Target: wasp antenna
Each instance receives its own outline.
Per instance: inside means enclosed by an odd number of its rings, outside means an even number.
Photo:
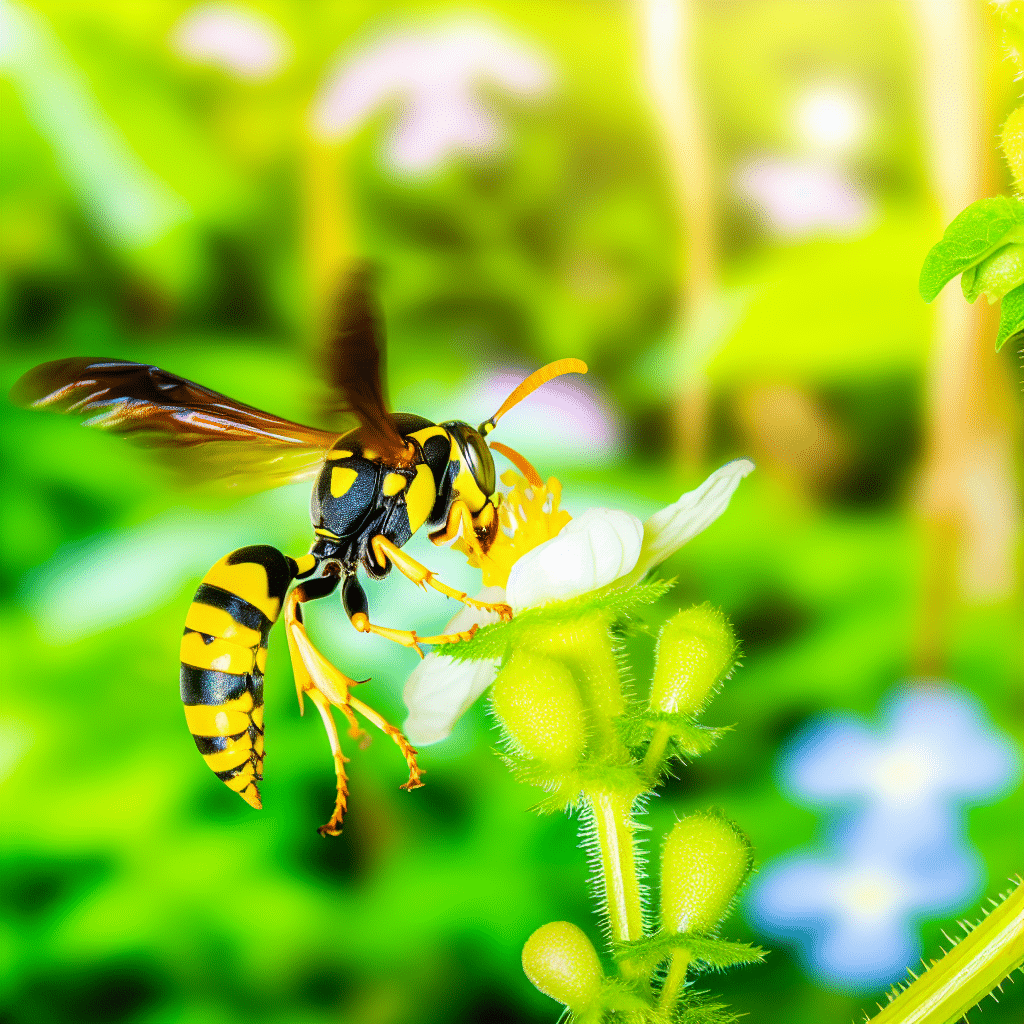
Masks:
[[[519,385],[505,401],[497,412],[488,420],[481,424],[480,433],[485,436],[493,430],[497,422],[501,417],[535,390],[555,377],[570,373],[587,373],[588,367],[582,360],[574,358],[565,358],[550,363],[534,372]]]
[[[515,450],[499,442],[490,442],[489,447],[505,457],[512,462],[534,488],[542,487],[543,483],[536,469],[525,457]]]

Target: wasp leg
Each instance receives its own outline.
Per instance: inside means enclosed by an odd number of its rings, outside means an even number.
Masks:
[[[285,623],[300,708],[303,711],[303,696],[318,691],[343,712],[349,722],[349,735],[356,740],[366,736],[351,711],[349,704],[349,688],[369,680],[353,680],[338,669],[321,654],[309,638],[304,625],[300,606],[303,602],[328,595],[337,588],[338,578],[331,578],[329,586],[317,587],[316,584],[324,584],[324,579],[294,589],[288,597],[285,608]]]
[[[435,574],[405,552],[397,547],[383,535],[376,535],[371,542],[371,548],[378,563],[383,566],[389,561],[404,575],[413,582],[422,587],[429,586],[445,596],[452,598],[470,607],[482,610],[496,612],[504,622],[512,618],[512,609],[508,604],[483,602],[468,597],[467,593],[458,591],[437,580]]]
[[[349,760],[342,752],[336,726],[331,711],[330,702],[319,690],[309,689],[308,693],[321,715],[328,737],[335,764],[337,783],[337,792],[334,810],[328,822],[317,829],[321,836],[336,836],[340,834],[342,821],[347,807],[348,789],[347,774],[344,766]]]
[[[354,697],[349,697],[352,707],[381,730],[396,743],[405,759],[409,769],[409,780],[399,788],[409,791],[423,786],[422,777],[424,770],[419,768],[416,758],[418,751],[412,747],[408,740],[400,730],[391,724],[373,709]]]
[[[467,504],[464,500],[459,499],[454,501],[449,511],[448,519],[444,528],[429,535],[432,542],[436,545],[441,545],[458,538],[461,529],[462,536],[471,549],[479,558],[483,558],[484,553],[472,521],[472,516]]]
[[[355,629],[360,632],[378,635],[404,646],[415,649],[421,658],[424,656],[419,644],[423,643],[432,645],[457,643],[471,639],[479,627],[475,624],[468,630],[455,633],[425,637],[421,637],[413,630],[395,629],[374,624],[369,621],[366,595],[353,574],[345,578],[342,595],[345,609]]]
[[[321,835],[338,835],[347,805],[348,788],[345,764],[348,760],[342,753],[337,731],[331,711],[331,704],[343,712],[349,724],[348,734],[365,747],[371,738],[360,726],[355,716],[355,711],[379,728],[397,744],[409,768],[409,779],[401,788],[409,790],[422,786],[422,771],[416,761],[416,751],[401,732],[365,703],[351,696],[350,689],[360,683],[341,672],[318,651],[308,636],[302,618],[301,603],[332,594],[340,581],[337,575],[308,582],[296,588],[288,595],[284,613],[300,705],[305,694],[314,702],[323,720],[335,762],[337,793],[334,811],[329,822],[319,829]]]
[[[301,604],[306,601],[329,595],[337,588],[338,577],[325,577],[296,587],[288,596],[284,612],[287,636],[300,708],[304,711],[304,696],[308,695],[321,714],[334,758],[337,786],[335,806],[330,821],[319,829],[321,835],[337,835],[347,806],[348,789],[347,776],[344,766],[347,760],[341,751],[337,731],[330,708],[331,703],[340,709],[349,723],[349,735],[356,739],[368,741],[370,737],[360,727],[351,707],[349,689],[359,683],[344,674],[322,656],[310,640],[303,624]]]

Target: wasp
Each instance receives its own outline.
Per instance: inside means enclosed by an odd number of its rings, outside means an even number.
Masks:
[[[413,648],[469,641],[476,630],[430,636],[374,624],[358,570],[379,581],[395,569],[414,583],[472,607],[511,617],[508,605],[480,602],[449,586],[401,549],[423,527],[436,545],[460,538],[471,549],[485,554],[500,529],[493,448],[521,465],[525,462],[513,449],[485,440],[502,416],[535,389],[558,375],[588,370],[579,359],[562,359],[537,370],[521,383],[491,418],[475,428],[458,419],[435,423],[418,415],[390,412],[382,380],[383,330],[372,299],[369,272],[354,272],[342,293],[337,324],[322,359],[336,407],[353,415],[359,424],[342,434],[294,423],[239,402],[154,366],[108,358],[78,357],[49,362],[32,369],[16,383],[10,395],[17,405],[79,415],[85,423],[163,452],[193,481],[215,480],[253,490],[312,478],[311,517],[314,539],[308,552],[295,559],[268,545],[246,546],[224,557],[204,576],[187,613],[180,651],[180,689],[187,725],[205,762],[227,786],[258,810],[265,752],[263,687],[270,630],[282,612],[300,708],[308,697],[321,715],[332,751],[337,784],[334,810],[320,835],[339,835],[348,799],[346,762],[331,707],[345,715],[352,739],[367,741],[357,715],[379,728],[398,745],[409,770],[406,791],[423,785],[415,750],[401,732],[350,691],[358,683],[333,665],[314,646],[305,628],[302,605],[339,592],[353,628]]]

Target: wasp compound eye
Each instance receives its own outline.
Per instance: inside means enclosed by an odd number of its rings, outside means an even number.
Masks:
[[[492,456],[487,444],[479,432],[466,423],[459,421],[451,421],[443,425],[455,439],[465,464],[476,481],[484,496],[489,497],[496,492],[496,473]]]

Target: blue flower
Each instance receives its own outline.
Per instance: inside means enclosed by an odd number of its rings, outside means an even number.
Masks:
[[[1012,744],[985,721],[977,704],[965,694],[945,686],[919,685],[897,691],[884,710],[882,728],[873,731],[850,716],[831,716],[813,724],[797,738],[783,760],[782,779],[797,800],[824,808],[832,817],[822,851],[803,851],[778,858],[763,868],[748,904],[755,925],[766,935],[796,942],[809,971],[826,984],[847,988],[875,988],[897,978],[920,957],[919,921],[950,914],[978,895],[984,881],[984,864],[966,841],[963,810],[966,805],[991,801],[1019,776],[1019,762]]]

